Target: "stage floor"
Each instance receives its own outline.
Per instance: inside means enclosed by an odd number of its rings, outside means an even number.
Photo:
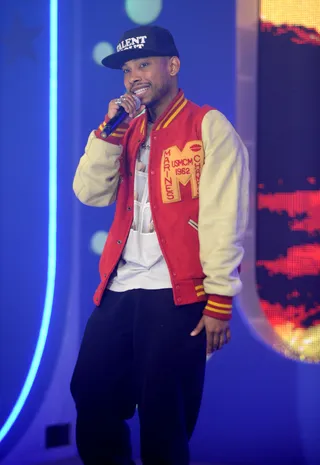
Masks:
[[[62,460],[55,462],[47,462],[40,465],[82,465],[81,461],[77,458],[73,458]],[[215,463],[215,464],[207,462],[191,462],[191,464],[189,465],[226,465],[224,464],[219,464]],[[137,460],[136,463],[136,465],[141,465],[141,461]]]

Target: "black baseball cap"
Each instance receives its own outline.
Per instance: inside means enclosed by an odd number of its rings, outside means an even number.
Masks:
[[[133,59],[145,58],[152,56],[175,56],[179,57],[179,53],[177,49],[172,35],[168,30],[158,26],[142,26],[126,31],[118,43],[116,52],[106,57],[102,60],[102,64],[108,68],[117,69],[121,69],[124,63]]]

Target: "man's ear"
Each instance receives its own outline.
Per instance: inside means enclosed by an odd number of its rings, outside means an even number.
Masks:
[[[178,73],[180,69],[180,61],[178,57],[174,56],[170,58],[169,63],[169,71],[171,76],[176,76]]]

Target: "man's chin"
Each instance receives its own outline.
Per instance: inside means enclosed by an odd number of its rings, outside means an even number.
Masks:
[[[156,104],[156,100],[151,97],[146,97],[142,99],[141,100],[141,105],[145,105],[144,106],[149,109],[153,108]]]
[[[143,97],[140,99],[141,105],[147,106],[145,107],[149,107],[151,105],[151,101],[153,101],[149,98],[147,97]]]

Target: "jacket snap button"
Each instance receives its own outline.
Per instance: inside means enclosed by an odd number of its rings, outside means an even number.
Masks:
[[[117,244],[121,244],[123,242],[121,240],[117,240]]]

